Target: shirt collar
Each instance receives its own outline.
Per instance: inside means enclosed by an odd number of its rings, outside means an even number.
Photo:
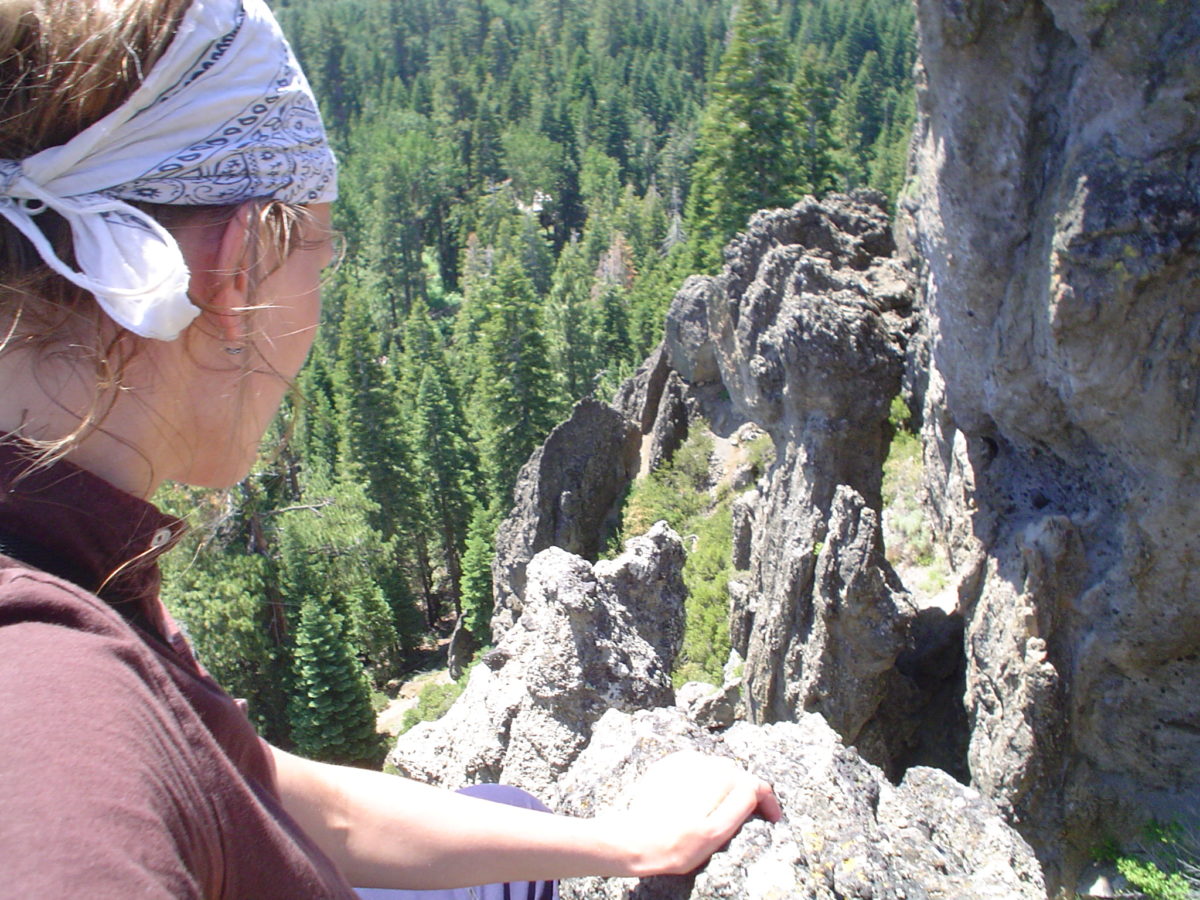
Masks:
[[[9,535],[23,546],[36,548],[39,560],[24,560],[73,582],[112,604],[133,604],[148,612],[156,607],[160,579],[157,557],[176,544],[187,528],[182,520],[161,513],[156,507],[63,460],[39,468],[30,445],[14,439],[0,440],[0,534]]]

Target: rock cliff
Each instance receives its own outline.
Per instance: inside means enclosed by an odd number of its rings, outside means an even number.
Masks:
[[[755,490],[741,496],[735,507],[735,556],[748,573],[732,586],[731,637],[745,661],[745,717],[756,723],[792,721],[805,712],[822,714],[842,738],[895,779],[911,764],[935,765],[965,780],[967,732],[963,707],[962,620],[958,611],[931,606],[907,590],[885,558],[880,515],[882,469],[892,434],[888,404],[901,390],[909,347],[919,326],[914,272],[897,258],[882,196],[862,192],[802,202],[792,209],[759,213],[726,251],[727,266],[719,277],[689,279],[675,298],[667,319],[665,348],[668,376],[655,379],[653,367],[645,367],[622,397],[652,398],[655,381],[662,385],[660,404],[677,403],[666,393],[672,377],[680,377],[685,405],[697,416],[731,422],[752,421],[772,435],[777,460]],[[727,399],[727,410],[710,400],[714,384]]]
[[[546,548],[523,568],[521,613],[472,672],[462,696],[441,720],[419,724],[401,737],[387,759],[403,773],[422,781],[456,787],[481,782],[517,784],[549,800],[556,797],[556,780],[588,742],[593,724],[609,709],[634,710],[671,705],[674,699],[669,673],[681,641],[684,591],[681,574],[684,552],[678,536],[661,522],[644,536],[631,541],[618,559],[592,564],[558,547]]]
[[[578,403],[567,421],[559,425],[521,469],[514,491],[512,510],[498,529],[492,579],[496,586],[493,629],[498,640],[520,613],[525,587],[525,567],[538,551],[553,546],[595,561],[601,549],[606,520],[616,512],[614,505],[638,470],[639,431],[612,408],[589,398]]]
[[[1135,829],[1153,815],[1171,819],[1197,803],[1200,763],[1200,616],[1196,616],[1200,546],[1200,404],[1200,17],[1194,3],[1085,2],[1078,0],[942,3],[918,3],[922,70],[914,181],[900,240],[920,262],[925,337],[910,355],[914,386],[923,397],[927,492],[960,581],[959,608],[965,618],[970,772],[973,785],[997,801],[1067,883],[1088,849],[1118,822]]]
[[[735,541],[751,572],[734,593],[732,632],[746,659],[745,713],[752,722],[772,722],[820,711],[842,736],[896,778],[913,763],[931,763],[960,776],[996,802],[1036,847],[1054,883],[1069,887],[1089,851],[1119,823],[1185,816],[1197,804],[1200,732],[1193,695],[1200,680],[1200,617],[1196,616],[1200,354],[1200,16],[1183,3],[936,2],[918,4],[921,43],[920,118],[914,145],[915,176],[901,204],[900,252],[893,254],[886,225],[865,194],[759,215],[729,248],[722,276],[689,281],[672,306],[666,329],[667,384],[677,374],[685,397],[715,384],[725,387],[735,414],[762,425],[777,442],[777,463],[757,492],[740,500]],[[926,504],[952,571],[953,603],[923,609],[883,559],[878,518],[887,401],[902,386],[922,423]]]
[[[993,804],[937,769],[911,768],[901,785],[893,785],[840,740],[819,715],[800,713],[797,721],[757,727],[741,722],[716,737],[703,731],[676,709],[633,713],[609,712],[597,725],[591,742],[561,781],[559,808],[582,816],[622,803],[634,778],[652,762],[677,749],[701,749],[710,754],[730,756],[772,783],[785,811],[785,819],[775,825],[752,819],[702,871],[692,876],[645,879],[573,879],[562,885],[563,900],[678,900],[804,898],[815,900],[950,900],[1042,900],[1046,890],[1036,859],[1027,844],[1002,820]]]
[[[534,790],[559,809],[585,815],[616,802],[648,762],[687,746],[739,758],[770,780],[783,798],[787,816],[781,824],[753,823],[695,878],[569,882],[563,895],[577,898],[842,897],[1042,897],[1046,893],[1037,859],[989,800],[923,763],[935,763],[965,779],[966,725],[962,710],[962,619],[916,602],[884,557],[879,515],[881,471],[890,436],[888,408],[904,377],[906,348],[916,325],[913,272],[896,258],[880,196],[862,193],[760,214],[728,251],[729,264],[721,277],[689,279],[671,309],[666,344],[621,392],[622,415],[594,404],[581,406],[526,466],[494,570],[504,621],[495,631],[497,646],[474,671],[463,696],[440,722],[419,726],[401,738],[389,761],[411,776],[444,784],[500,779]],[[613,562],[590,563],[563,550],[578,527],[564,527],[562,499],[614,491],[613,449],[640,438],[646,464],[669,456],[692,426],[731,436],[752,420],[772,436],[778,455],[769,472],[738,500],[737,552],[749,571],[734,591],[734,639],[746,656],[744,672],[714,694],[681,689],[676,708],[668,677],[682,634],[681,544],[661,523]],[[611,422],[606,441],[586,422]]]

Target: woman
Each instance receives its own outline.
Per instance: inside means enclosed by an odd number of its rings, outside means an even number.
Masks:
[[[303,760],[261,743],[239,708],[201,670],[157,598],[157,558],[177,540],[183,526],[145,502],[164,478],[207,487],[229,486],[247,474],[264,431],[311,346],[318,318],[320,270],[331,260],[330,205],[336,194],[336,168],[307,85],[263,0],[5,0],[0,7],[0,208],[3,248],[0,284],[0,706],[0,897],[353,897],[350,886],[423,889],[586,874],[629,875],[688,871],[705,860],[757,809],[773,820],[780,812],[767,786],[723,760],[670,757],[644,780],[635,810],[589,820],[564,818],[453,794],[395,777]]]

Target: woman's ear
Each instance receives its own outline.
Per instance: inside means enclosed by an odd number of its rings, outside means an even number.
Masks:
[[[216,224],[206,236],[208,255],[203,271],[193,268],[192,283],[192,296],[204,304],[204,314],[214,326],[222,339],[234,343],[244,339],[244,320],[250,300],[249,291],[251,260],[249,234],[252,218],[251,204],[245,203],[238,207],[234,214],[221,224]]]

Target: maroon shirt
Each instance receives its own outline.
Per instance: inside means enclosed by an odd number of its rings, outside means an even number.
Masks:
[[[252,900],[356,897],[333,864],[309,839],[279,804],[271,757],[244,714],[199,666],[158,598],[158,556],[178,540],[183,523],[65,462],[32,473],[21,444],[0,442],[0,898],[238,898]]]

